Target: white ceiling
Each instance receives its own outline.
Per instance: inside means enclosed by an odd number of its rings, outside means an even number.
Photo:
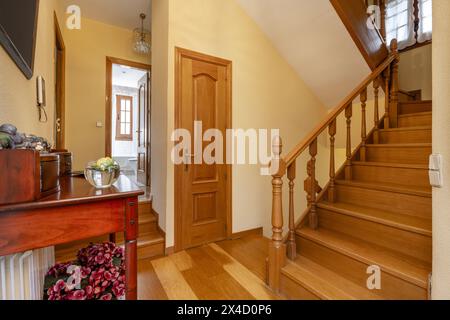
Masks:
[[[139,88],[138,83],[142,78],[145,75],[146,71],[138,69],[131,68],[119,65],[113,64],[113,86],[121,86],[133,88]]]
[[[144,13],[147,14],[146,23],[146,28],[150,30],[151,26],[151,0],[62,0],[63,6],[76,5],[80,6],[82,16],[108,24],[118,26],[132,30],[137,27],[140,27],[140,13]]]
[[[285,59],[296,71],[327,108],[334,107],[371,72],[368,66],[336,13],[329,0],[237,0],[241,5],[246,13],[252,17]]]

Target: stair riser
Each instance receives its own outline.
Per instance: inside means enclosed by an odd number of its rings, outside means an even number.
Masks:
[[[409,231],[404,230],[354,217],[319,208],[318,210],[319,216],[319,227],[346,234],[359,239],[411,256],[429,263],[431,263],[432,242],[431,237]]]
[[[321,299],[309,291],[300,284],[287,276],[282,272],[280,280],[280,286],[281,286],[280,290],[284,296],[291,300],[319,300]]]
[[[411,143],[432,143],[432,133],[431,129],[422,129],[420,130],[396,131],[385,131],[381,130],[379,133],[379,143],[383,144],[387,144],[392,143],[390,144]]]
[[[355,163],[352,167],[352,179],[359,181],[367,181],[378,182],[393,183],[405,185],[410,186],[416,186],[425,187],[430,185],[429,182],[428,171],[424,169],[402,168],[379,167],[373,166],[355,165]]]
[[[367,288],[367,281],[370,275],[366,273],[369,264],[363,263],[339,252],[333,250],[304,238],[297,236],[296,238],[298,251],[301,255],[335,272],[362,287]],[[381,274],[381,290],[373,292],[382,295],[388,299],[403,299],[420,300],[427,299],[427,291],[421,287],[382,271]]]
[[[162,243],[158,243],[150,245],[139,247],[138,248],[138,259],[145,259],[152,258],[160,256],[164,256],[165,252],[164,242],[160,242]]]
[[[399,114],[402,115],[415,113],[428,112],[432,112],[432,103],[430,102],[425,102],[421,103],[401,103],[399,106]]]
[[[418,115],[400,116],[398,119],[398,126],[401,127],[409,127],[428,126],[432,126],[432,116],[429,114],[425,115]]]
[[[151,203],[147,203],[143,202],[145,203],[139,203],[138,209],[139,211],[139,216],[144,215],[152,214],[152,205]]]
[[[397,163],[410,164],[428,164],[429,155],[432,153],[432,148],[427,146],[421,147],[383,147],[385,146],[377,147],[367,146],[366,151],[366,161],[373,162]]]
[[[157,232],[158,230],[156,221],[152,221],[154,222],[146,223],[140,223],[139,226],[139,236],[142,236],[146,234]]]
[[[336,185],[336,193],[338,201],[387,211],[397,213],[431,219],[432,198],[426,197],[383,191],[340,185]]]

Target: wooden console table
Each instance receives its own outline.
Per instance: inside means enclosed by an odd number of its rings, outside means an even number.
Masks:
[[[137,245],[138,223],[138,196],[144,193],[125,176],[121,176],[113,187],[101,190],[93,188],[84,178],[61,178],[61,192],[34,202],[0,206],[0,256],[4,256],[27,251],[91,238],[114,233],[124,232],[125,246],[126,286],[126,300],[137,300]]]

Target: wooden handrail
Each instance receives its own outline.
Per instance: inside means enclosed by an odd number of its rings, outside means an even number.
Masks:
[[[396,59],[396,54],[392,54],[368,76],[335,108],[333,110],[318,126],[289,153],[284,157],[284,161],[287,166],[291,165],[311,144],[326,128],[338,117],[341,112],[343,112],[352,101],[359,96],[362,91],[368,87],[368,85],[381,75],[384,70],[389,67],[392,62]]]

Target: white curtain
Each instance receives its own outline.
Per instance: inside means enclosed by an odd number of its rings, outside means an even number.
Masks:
[[[418,33],[418,37],[417,39],[419,43],[424,43],[422,42],[428,41],[432,39],[432,0],[419,0],[419,6],[418,4],[419,12],[419,17],[420,21]]]
[[[414,9],[413,0],[388,0],[386,8],[386,36],[387,44],[389,45],[392,39],[396,38],[398,42],[398,48],[401,50],[407,47],[415,44],[414,21]]]

